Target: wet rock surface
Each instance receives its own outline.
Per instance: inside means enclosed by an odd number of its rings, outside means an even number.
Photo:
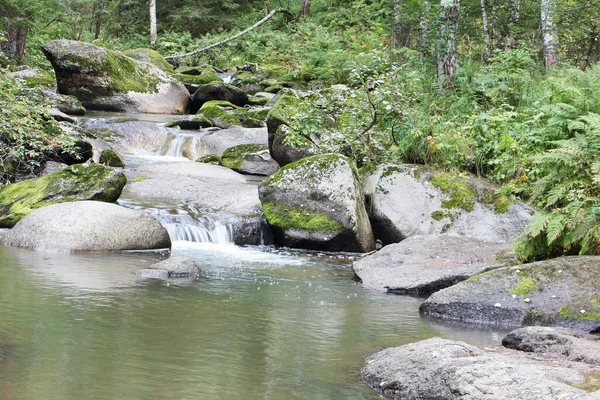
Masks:
[[[512,253],[510,245],[485,242],[469,238],[450,235],[433,235],[425,236],[417,235],[398,243],[386,246],[377,252],[353,263],[353,271],[367,288],[399,294],[409,294],[426,295],[468,279],[472,276],[482,272],[516,263],[518,258]]]
[[[193,258],[181,256],[177,256],[151,265],[145,269],[136,271],[136,275],[143,278],[162,279],[166,279],[185,278],[190,279],[197,278],[201,273],[201,266],[199,262]]]

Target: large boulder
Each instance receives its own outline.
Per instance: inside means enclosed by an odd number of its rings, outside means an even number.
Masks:
[[[248,102],[248,95],[240,89],[234,86],[220,82],[212,82],[200,86],[194,94],[190,106],[190,110],[192,113],[196,113],[204,103],[214,100],[220,100],[227,101],[237,106],[245,106]]]
[[[511,246],[507,244],[489,243],[465,237],[449,235],[432,235],[428,236],[414,236],[399,243],[386,246],[379,251],[353,263],[353,269],[365,287],[397,294],[409,294],[426,295],[468,279],[472,276],[482,272],[516,263],[518,258],[511,250]]]
[[[191,279],[196,278],[201,274],[201,267],[199,262],[193,258],[181,256],[176,256],[151,265],[145,269],[136,271],[136,275],[145,278],[162,279],[185,278]]]
[[[267,145],[253,144],[235,146],[228,149],[222,154],[220,161],[223,166],[244,174],[248,174],[269,176],[276,172],[279,168],[279,164],[271,158]]]
[[[510,201],[498,191],[498,187],[490,182],[473,176],[455,176],[445,172],[434,171],[424,166],[410,165],[387,165],[380,166],[374,173],[368,175],[365,180],[365,191],[367,207],[376,237],[386,244],[398,242],[408,237],[419,235],[451,233],[489,242],[511,242],[520,235],[530,220],[534,210],[522,203]]]
[[[294,145],[287,144],[287,139],[292,119],[298,112],[298,107],[300,103],[301,99],[292,92],[277,97],[267,117],[266,121],[268,132],[268,139],[269,149],[274,160],[283,166],[309,156],[315,155],[317,151],[309,140],[301,140]]]
[[[65,40],[54,40],[43,45],[42,50],[53,66],[56,73],[57,84],[60,93],[77,97],[87,109],[113,111],[138,112],[169,114],[183,114],[187,108],[190,96],[183,84],[168,76],[166,72],[149,63],[137,61],[118,52],[106,49],[84,42]]]
[[[129,57],[142,62],[150,64],[166,72],[173,73],[174,69],[172,65],[167,62],[165,58],[156,51],[151,49],[145,48],[140,48],[136,49],[132,49],[124,51],[123,54]]]
[[[574,386],[585,384],[590,373],[598,373],[599,369],[580,363],[566,363],[559,359],[539,361],[522,353],[500,349],[488,352],[466,343],[438,338],[430,339],[399,347],[385,349],[368,357],[360,370],[366,384],[379,393],[387,397],[400,400],[493,400],[508,399],[531,400],[585,400],[600,399],[600,392],[590,393]]]
[[[323,154],[302,159],[283,168],[263,182],[259,188],[259,194],[265,216],[273,230],[276,242],[284,246],[335,251],[344,251],[367,252],[374,249],[374,241],[369,221],[365,209],[357,171],[351,160],[338,154]]]
[[[97,164],[78,164],[63,169],[55,173],[38,178],[27,180],[0,188],[0,227],[6,228],[13,226],[26,215],[36,209],[57,203],[70,202],[86,200],[95,200],[105,202],[114,202],[118,199],[127,180],[124,174],[112,168]]]
[[[79,202],[55,204],[36,210],[24,218],[4,236],[3,241],[5,245],[35,250],[43,250],[63,252],[88,252],[159,249],[169,248],[171,244],[168,233],[153,216],[143,211],[124,208],[114,204],[92,201],[83,201]]]
[[[501,268],[480,274],[456,285],[436,292],[423,303],[420,309],[423,314],[440,318],[471,323],[515,327],[530,325],[561,326],[586,331],[597,330],[600,326],[600,257],[594,256],[585,257],[565,257],[518,266]]]

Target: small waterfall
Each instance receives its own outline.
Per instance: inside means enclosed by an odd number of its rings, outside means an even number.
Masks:
[[[170,157],[183,157],[183,148],[188,139],[190,139],[195,134],[177,132],[173,132],[170,138],[165,147],[168,149],[164,153],[164,155]]]
[[[231,224],[225,223],[212,215],[204,215],[197,220],[186,214],[173,215],[160,213],[157,217],[161,223],[167,230],[172,241],[207,242],[218,244],[233,244],[233,228]]]

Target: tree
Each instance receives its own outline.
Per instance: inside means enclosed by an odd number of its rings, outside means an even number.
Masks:
[[[457,43],[458,37],[458,23],[460,0],[441,0],[439,15],[440,36],[438,44],[438,60],[437,64],[438,80],[439,87],[447,88],[451,86],[453,77],[454,77],[458,63]]]
[[[545,63],[547,69],[556,68],[560,66],[559,47],[559,42],[557,28],[554,21],[555,15],[555,6],[556,8],[555,0],[541,0],[541,24],[543,39]]]
[[[150,18],[150,41],[151,45],[155,45],[157,38],[157,29],[156,8],[156,0],[149,0]]]
[[[94,38],[97,39],[99,38],[101,31],[102,20],[104,9],[104,0],[99,0],[97,6],[95,18],[95,33]]]
[[[301,0],[300,13],[303,17],[308,17],[310,13],[310,0]]]

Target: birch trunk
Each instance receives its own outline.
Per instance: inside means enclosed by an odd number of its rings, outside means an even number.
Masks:
[[[422,55],[429,55],[429,43],[428,38],[429,32],[429,23],[428,18],[431,8],[431,3],[428,1],[424,1],[422,7],[420,14],[419,27],[419,47]]]
[[[558,48],[559,42],[556,26],[554,22],[555,8],[555,0],[541,0],[541,24],[544,47],[544,53],[546,69],[556,68],[560,66],[560,60]]]
[[[452,84],[452,80],[456,72],[458,61],[457,47],[458,33],[458,23],[460,0],[441,0],[439,19],[440,25],[440,38],[439,42],[437,70],[438,74],[438,86],[445,88],[449,88]]]
[[[487,15],[486,2],[485,0],[481,0],[482,19],[484,39],[485,44],[486,48],[486,58],[490,58],[492,54],[492,47],[489,26],[488,19]]]
[[[310,13],[310,0],[302,0],[301,3],[301,9],[300,11],[302,16],[304,17],[308,17]]]
[[[512,48],[516,47],[517,38],[516,35],[516,27],[518,26],[520,18],[521,2],[520,0],[511,0],[509,6],[510,20],[508,36],[507,41],[507,47]]]
[[[156,0],[149,0],[150,14],[150,42],[153,46],[156,42],[157,38],[157,31],[156,10]]]

